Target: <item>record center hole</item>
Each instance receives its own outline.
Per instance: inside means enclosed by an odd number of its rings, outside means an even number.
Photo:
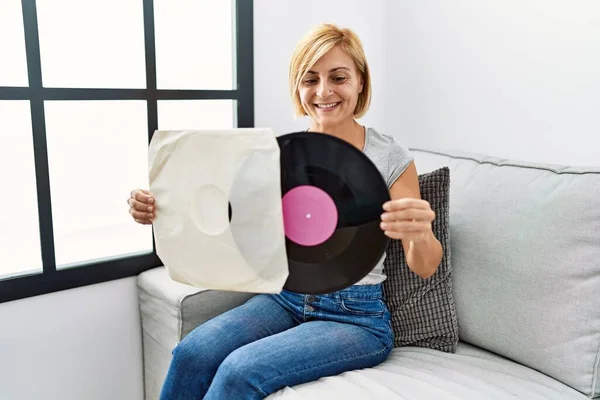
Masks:
[[[200,231],[209,235],[216,236],[225,232],[229,227],[233,213],[231,205],[225,193],[215,185],[210,184],[197,187],[194,192],[190,201],[190,216],[195,225]]]

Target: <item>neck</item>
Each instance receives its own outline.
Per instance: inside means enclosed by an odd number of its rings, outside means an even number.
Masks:
[[[358,133],[360,133],[360,124],[353,119],[351,119],[339,124],[333,125],[324,125],[314,121],[311,124],[310,131],[317,132],[326,133],[347,141],[352,141],[356,138]]]

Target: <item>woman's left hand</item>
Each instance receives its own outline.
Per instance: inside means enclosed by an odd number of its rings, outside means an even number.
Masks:
[[[435,214],[430,205],[427,201],[421,199],[411,198],[402,198],[386,202],[383,206],[384,212],[381,217],[381,228],[389,238],[398,239],[419,243],[433,236],[432,227],[432,222],[435,218]]]

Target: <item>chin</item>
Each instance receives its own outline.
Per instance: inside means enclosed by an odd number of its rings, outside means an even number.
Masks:
[[[330,117],[326,116],[326,117],[317,119],[317,121],[324,125],[334,125],[339,124],[350,119],[352,119],[352,116],[340,116]]]
[[[318,118],[314,120],[320,125],[324,127],[331,127],[336,125],[340,123],[341,122],[339,119],[335,118],[336,119],[328,118]]]
[[[313,115],[315,116],[315,120],[321,123],[330,123],[340,121],[344,119],[345,117],[336,113],[335,115],[325,112],[321,112],[318,110],[313,110]]]

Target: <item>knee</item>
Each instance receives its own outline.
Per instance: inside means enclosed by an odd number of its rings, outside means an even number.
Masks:
[[[204,360],[203,350],[198,346],[196,341],[190,340],[183,340],[172,350],[172,357],[167,374],[163,383],[160,399],[177,399],[202,398],[208,387],[212,377]]]
[[[202,354],[202,350],[193,342],[184,340],[176,345],[172,352],[172,359],[171,364],[177,368],[184,371],[189,370],[195,370],[198,363],[198,359],[200,354]]]
[[[254,358],[242,349],[231,353],[221,364],[216,373],[213,383],[214,386],[218,386],[224,393],[256,393],[266,396],[269,393],[263,392],[262,384],[265,380],[264,372],[258,364],[254,360]]]
[[[253,368],[250,361],[246,355],[245,357],[242,351],[235,351],[228,355],[218,368],[217,373],[222,379],[239,381],[241,379],[248,379],[253,372]]]
[[[216,369],[220,360],[215,348],[210,349],[207,342],[197,335],[193,337],[189,335],[173,348],[171,365],[181,371],[185,371],[189,373],[199,373],[207,369]]]

